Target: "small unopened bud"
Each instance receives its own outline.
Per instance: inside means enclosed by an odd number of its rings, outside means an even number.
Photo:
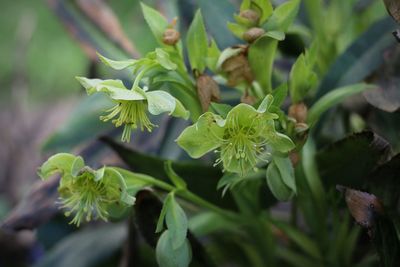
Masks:
[[[256,11],[249,9],[248,9],[240,12],[239,16],[249,21],[253,24],[255,25],[258,24],[260,16]]]
[[[251,28],[243,34],[243,39],[248,42],[251,43],[253,42],[260,37],[265,33],[265,30],[261,28],[256,27],[252,27],[254,28]]]
[[[288,115],[293,118],[299,123],[303,123],[306,122],[308,111],[307,106],[302,102],[298,103],[296,103],[291,105],[289,108]]]
[[[219,101],[220,99],[220,92],[218,84],[209,76],[204,74],[198,77],[196,81],[197,92],[203,111],[207,111],[209,107],[211,101]]]
[[[229,58],[222,64],[222,70],[228,74],[228,83],[227,81],[228,86],[235,86],[239,83],[244,80],[250,83],[254,80],[247,57],[243,54],[239,54],[239,55]]]
[[[251,105],[255,104],[256,100],[254,96],[249,95],[248,91],[246,90],[242,96],[241,98],[241,102],[247,104]]]
[[[177,30],[170,28],[169,28],[165,30],[163,34],[163,43],[167,45],[174,45],[178,42],[180,38],[180,34]]]

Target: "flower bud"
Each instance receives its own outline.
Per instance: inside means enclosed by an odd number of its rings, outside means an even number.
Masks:
[[[258,13],[256,11],[249,9],[245,9],[247,10],[242,10],[239,15],[241,17],[247,20],[253,24],[253,25],[257,25],[259,21],[260,17]]]
[[[307,118],[308,110],[306,105],[302,102],[298,103],[296,103],[291,105],[289,108],[288,115],[293,118],[299,123],[303,123],[306,122]]]
[[[260,37],[265,33],[265,30],[261,28],[256,27],[252,27],[254,28],[251,28],[243,34],[243,39],[248,42],[251,43],[253,42]]]
[[[203,111],[207,111],[211,101],[219,101],[220,99],[220,92],[218,84],[208,75],[203,74],[198,77],[196,81],[197,92]]]
[[[178,42],[180,38],[180,34],[177,30],[170,28],[169,28],[165,30],[163,34],[163,39],[162,39],[164,44],[169,45],[174,45]]]

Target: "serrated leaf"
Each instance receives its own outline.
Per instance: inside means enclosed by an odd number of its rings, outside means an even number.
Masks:
[[[196,70],[203,74],[205,67],[205,63],[204,56],[207,55],[208,49],[208,42],[207,35],[202,16],[200,10],[198,10],[195,15],[191,24],[188,30],[186,39],[186,43],[188,51],[189,60],[192,70]]]

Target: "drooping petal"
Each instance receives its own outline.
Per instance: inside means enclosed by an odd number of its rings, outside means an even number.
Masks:
[[[172,113],[175,109],[176,105],[176,101],[174,97],[165,91],[157,90],[155,91],[146,92],[146,96],[148,105],[148,109],[150,113],[154,115],[158,115],[165,112]]]
[[[141,100],[145,99],[144,95],[136,90],[128,90],[124,85],[121,80],[114,80],[110,79],[108,80],[94,79],[90,79],[83,77],[76,77],[77,79],[86,90],[89,96],[90,95],[97,92],[103,92],[110,96],[113,100]]]
[[[217,125],[216,119],[221,119],[220,117],[210,112],[207,112],[200,116],[198,120],[194,125],[190,126],[184,130],[178,138],[177,143],[193,158],[198,158],[202,156],[208,152],[213,150],[221,146],[223,134],[224,134],[224,128]]]
[[[38,171],[38,175],[44,180],[57,173],[59,173],[62,175],[66,174],[70,174],[72,167],[74,161],[75,161],[76,157],[75,155],[67,153],[59,153],[57,154],[52,156],[45,162],[41,166]]]

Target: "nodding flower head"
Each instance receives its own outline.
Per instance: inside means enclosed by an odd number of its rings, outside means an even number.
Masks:
[[[106,111],[109,114],[99,117],[103,121],[111,121],[117,127],[124,125],[124,128],[121,140],[129,143],[132,129],[140,128],[143,132],[144,128],[150,132],[156,125],[151,122],[147,114],[147,110],[151,115],[158,115],[166,112],[176,117],[188,118],[189,113],[180,102],[167,92],[159,90],[147,91],[147,87],[141,88],[135,84],[131,89],[127,89],[120,80],[111,80],[89,79],[81,77],[77,77],[78,81],[85,87],[89,95],[99,92],[107,94],[116,105]],[[102,60],[109,60],[102,57]]]
[[[61,173],[61,177],[58,189],[59,195],[59,207],[64,210],[67,217],[72,217],[71,223],[76,224],[78,227],[82,221],[90,221],[94,219],[100,219],[107,221],[109,217],[109,208],[115,205],[123,207],[131,206],[134,202],[134,198],[127,193],[126,185],[123,178],[119,172],[112,168],[104,167],[98,170],[94,170],[84,165],[83,159],[70,154],[62,153],[53,156],[46,161],[39,170],[39,175],[45,180],[56,172]]]
[[[218,115],[208,112],[202,115],[195,124],[185,129],[177,140],[178,144],[189,153],[192,158],[198,158],[210,151],[214,150],[219,153],[219,157],[216,161],[215,165],[222,163],[224,170],[237,173],[243,176],[251,170],[255,168],[258,162],[266,160],[267,149],[283,152],[287,152],[294,148],[294,145],[290,138],[276,131],[274,121],[278,116],[268,111],[272,103],[273,99],[270,95],[263,100],[258,109],[243,103],[236,106],[229,111],[225,119]]]
[[[99,118],[103,121],[108,121],[112,119],[112,122],[117,127],[124,125],[124,129],[121,140],[128,142],[130,141],[131,133],[132,129],[136,129],[140,126],[141,131],[143,131],[145,127],[150,133],[155,125],[150,121],[146,113],[147,109],[147,104],[145,101],[127,100],[119,100],[115,106],[108,110],[109,114]],[[118,117],[115,119],[112,118]]]

